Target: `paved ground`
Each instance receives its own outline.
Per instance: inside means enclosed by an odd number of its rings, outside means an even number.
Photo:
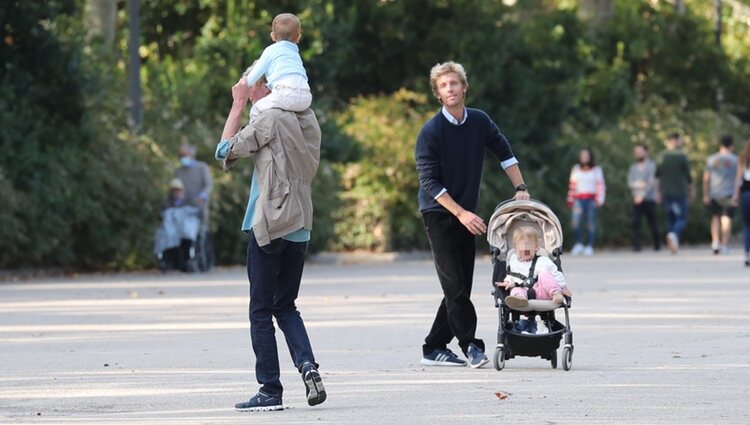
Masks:
[[[668,254],[603,253],[591,258],[563,258],[567,275],[575,294],[572,321],[576,347],[572,371],[555,370],[538,358],[509,359],[505,369],[425,368],[419,364],[420,346],[440,297],[432,263],[423,261],[362,265],[311,265],[306,270],[300,302],[330,395],[327,403],[311,409],[304,401],[303,387],[282,345],[285,412],[236,413],[231,406],[256,391],[246,319],[247,287],[242,269],[221,270],[206,275],[144,274],[0,283],[0,423],[111,424],[183,424],[368,423],[403,424],[461,423],[548,424],[748,424],[750,383],[750,269],[742,267],[740,256],[713,257],[696,250],[673,257]],[[492,346],[498,319],[488,289],[490,268],[486,259],[478,259],[474,295],[479,317],[479,334]],[[495,392],[508,393],[508,399],[497,399]]]

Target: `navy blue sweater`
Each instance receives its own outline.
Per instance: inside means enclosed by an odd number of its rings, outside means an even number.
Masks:
[[[506,138],[487,114],[477,109],[466,108],[467,114],[466,121],[460,125],[451,124],[443,114],[441,110],[425,124],[418,135],[415,152],[416,161],[420,184],[418,196],[420,212],[438,211],[447,212],[434,198],[445,188],[450,196],[463,208],[470,211],[475,211],[478,205],[480,184],[486,148],[491,150],[501,162],[514,159],[514,155]]]

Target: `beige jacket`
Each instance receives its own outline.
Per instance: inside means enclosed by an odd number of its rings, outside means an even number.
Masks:
[[[260,189],[260,196],[256,204],[253,220],[253,232],[259,246],[267,245],[273,240],[303,228],[308,230],[312,230],[313,210],[311,195],[311,183],[319,165],[321,133],[315,114],[311,109],[298,113],[275,109],[271,109],[258,115],[256,119],[244,127],[230,139],[228,153],[223,162],[224,169],[228,171],[239,158],[254,156],[254,170]]]

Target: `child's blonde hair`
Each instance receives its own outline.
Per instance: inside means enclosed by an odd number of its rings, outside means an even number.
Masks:
[[[272,24],[272,33],[276,41],[287,40],[285,41],[297,42],[301,32],[301,23],[297,16],[290,13],[282,13],[274,17]]]
[[[539,239],[537,231],[531,227],[527,226],[523,226],[516,229],[513,235],[513,245],[517,244],[520,240],[524,239],[528,240],[532,242],[538,246],[539,244]]]
[[[439,63],[432,67],[430,74],[430,82],[433,93],[439,99],[437,87],[437,79],[446,74],[453,72],[457,73],[464,88],[468,88],[468,84],[465,69],[461,64],[451,61],[443,63]]]

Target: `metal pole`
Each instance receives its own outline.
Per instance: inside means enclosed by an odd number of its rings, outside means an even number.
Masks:
[[[136,134],[141,134],[143,118],[141,99],[140,70],[141,63],[139,54],[140,40],[140,27],[139,0],[128,0],[127,4],[128,10],[129,33],[128,48],[129,61],[128,70],[128,88],[130,108],[129,124],[132,132]]]
[[[722,50],[721,38],[722,34],[722,0],[716,0],[716,25],[715,34],[717,47],[721,53]],[[723,90],[721,85],[723,81],[719,81],[719,83],[716,92],[716,110],[720,111],[722,106],[723,100]]]

